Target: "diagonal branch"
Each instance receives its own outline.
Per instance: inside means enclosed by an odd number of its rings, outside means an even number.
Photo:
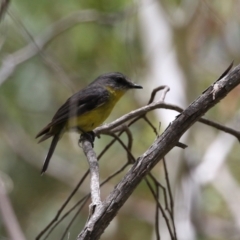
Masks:
[[[221,100],[234,88],[240,83],[240,64],[226,76],[212,85],[184,110],[154,142],[144,154],[140,157],[121,181],[114,189],[103,203],[101,209],[93,214],[92,219],[94,218],[94,223],[92,220],[93,227],[91,232],[88,228],[84,228],[76,240],[98,239],[122,206],[130,196],[141,181],[158,162],[174,147],[181,137],[196,121]]]

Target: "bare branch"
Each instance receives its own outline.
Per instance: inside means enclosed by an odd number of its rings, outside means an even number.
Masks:
[[[131,113],[126,114],[114,121],[108,124],[103,125],[95,129],[94,131],[96,134],[97,135],[108,132],[113,129],[124,123],[129,120],[134,119],[132,118],[138,117],[150,111],[161,107],[163,103],[162,101],[158,101],[158,102],[147,105],[136,110],[129,112]]]
[[[88,140],[87,134],[82,134],[79,141],[81,142],[82,148],[84,153],[87,158],[89,165],[90,172],[91,178],[90,188],[91,190],[91,197],[92,201],[91,206],[92,213],[90,213],[91,216],[94,212],[96,207],[97,208],[101,205],[100,190],[99,170],[98,160],[97,159],[96,154],[93,149],[92,143]]]
[[[130,124],[143,117],[142,115],[146,114],[148,112],[159,108],[171,110],[174,110],[182,114],[183,110],[183,109],[177,105],[165,103],[160,100],[161,101],[154,102],[150,104],[133,111],[129,113],[124,115],[116,120],[108,124],[103,125],[95,129],[94,132],[98,135],[106,133],[113,129],[117,128],[121,129],[123,129],[118,126],[128,121],[132,119],[134,120],[130,123]],[[226,133],[230,134],[234,136],[240,141],[240,131],[238,131],[232,128],[224,126],[223,125],[213,121],[203,118],[201,118],[197,120],[197,121],[209,126],[213,127]],[[125,127],[124,125],[123,130]]]
[[[153,102],[158,91],[163,90],[164,90],[163,94],[161,98],[161,101],[164,101],[167,93],[170,89],[168,86],[162,85],[164,86],[160,86],[156,88],[152,91],[151,96],[148,103],[149,104]]]
[[[85,239],[98,239],[102,233],[132,193],[137,186],[146,175],[176,144],[182,135],[203,115],[212,107],[218,103],[222,99],[234,88],[240,83],[240,65],[239,65],[225,77],[217,82],[218,88],[214,93],[215,97],[213,98],[212,90],[215,88],[211,86],[182,112],[163,133],[161,136],[157,138],[147,151],[141,156],[138,159],[132,167],[103,203],[101,209],[97,212],[95,212],[91,219],[95,220],[91,222],[94,226],[92,231],[85,227],[79,235],[77,239],[80,240]],[[151,104],[146,107],[153,107]],[[122,122],[124,120],[120,118]]]

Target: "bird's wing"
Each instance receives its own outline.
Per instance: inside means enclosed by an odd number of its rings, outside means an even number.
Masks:
[[[100,86],[93,86],[89,87],[88,87],[76,93],[67,100],[58,110],[54,116],[52,120],[51,125],[59,124],[65,122],[70,118],[75,116],[79,116],[96,108],[97,108],[103,104],[108,100],[109,96],[109,95],[108,91],[104,88]]]
[[[108,99],[109,98],[109,94],[107,90],[105,88],[98,85],[94,86],[95,85],[90,85],[90,86],[76,93],[67,100],[58,110],[54,116],[51,122],[46,126],[37,134],[36,138],[43,136],[40,140],[39,142],[43,141],[49,138],[54,135],[54,132],[51,132],[52,126],[56,126],[58,130],[62,128],[67,120],[72,117],[81,115],[98,107],[105,103]]]

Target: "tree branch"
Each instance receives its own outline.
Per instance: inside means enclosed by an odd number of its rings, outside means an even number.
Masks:
[[[92,222],[95,218],[91,219],[91,216],[94,215],[95,211],[98,211],[99,207],[100,209],[102,204],[100,196],[100,187],[99,172],[99,168],[98,161],[96,155],[96,154],[93,149],[93,144],[89,140],[87,134],[81,134],[81,136],[79,142],[81,142],[84,154],[86,155],[89,165],[90,172],[91,178],[90,188],[91,190],[91,198],[92,202],[89,207],[89,221],[87,221],[86,227],[91,231],[93,226]]]
[[[146,175],[177,143],[183,134],[203,115],[212,107],[218,103],[222,99],[234,88],[240,83],[240,65],[222,79],[216,82],[207,89],[178,116],[163,133],[162,135],[158,137],[145,153],[140,157],[121,181],[114,189],[103,203],[101,209],[93,214],[89,220],[92,220],[93,227],[91,232],[86,226],[79,235],[77,239],[79,240],[94,239],[98,239],[122,206],[126,201],[140,182]]]

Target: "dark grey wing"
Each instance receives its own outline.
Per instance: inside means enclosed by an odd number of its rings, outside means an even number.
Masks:
[[[109,94],[107,90],[99,85],[95,86],[90,86],[76,93],[67,100],[58,110],[54,116],[52,120],[52,125],[59,124],[65,122],[70,118],[72,117],[81,115],[98,107],[105,103],[109,98]]]

